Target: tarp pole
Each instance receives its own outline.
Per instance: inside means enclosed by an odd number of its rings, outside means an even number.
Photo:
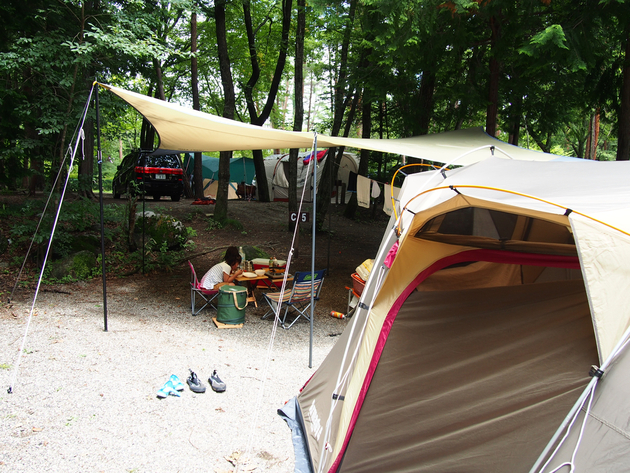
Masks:
[[[326,276],[330,275],[330,253],[331,249],[332,221],[332,211],[329,210],[328,214],[329,218],[328,238],[328,242],[327,263]],[[334,186],[334,182],[337,175],[335,172],[334,168],[331,168],[330,177],[331,175],[330,184],[331,193]],[[327,161],[331,157],[327,156]],[[334,167],[334,159],[332,164]],[[329,154],[327,151],[327,155]],[[336,202],[337,204],[337,199]]]
[[[313,167],[313,207],[312,240],[311,271],[311,290],[310,313],[310,328],[309,351],[309,363],[308,367],[312,369],[313,335],[314,307],[314,295],[315,265],[316,233],[316,210],[317,188],[317,159],[315,154],[315,157]],[[316,153],[317,147],[317,133],[314,131],[314,136],[313,153]]]
[[[142,191],[140,194],[142,197],[142,245],[141,249],[142,255],[142,274],[145,274],[145,219],[146,221],[145,210],[146,193],[145,178],[146,174],[144,171],[142,174]],[[142,161],[143,168],[146,168],[146,156],[147,155],[143,154],[143,163]],[[134,220],[137,217],[133,216]]]
[[[95,90],[96,125],[97,129],[97,158],[99,174],[99,191],[100,213],[101,239],[102,278],[103,290],[104,327],[104,331],[108,332],[107,302],[106,281],[105,253],[104,232],[104,215],[103,192],[102,165],[102,155],[100,135],[100,115],[98,85],[96,85]]]

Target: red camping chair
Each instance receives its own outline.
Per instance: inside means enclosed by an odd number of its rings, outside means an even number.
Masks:
[[[191,262],[188,261],[191,271],[191,305],[192,315],[195,316],[208,305],[216,310],[216,306],[212,303],[219,293],[219,291],[215,289],[206,289],[202,287],[198,279],[194,268]],[[198,295],[204,303],[199,309],[196,309],[196,298]]]
[[[301,316],[310,321],[310,314],[306,311],[309,311],[311,304],[311,292],[313,295],[313,306],[317,303],[323,282],[326,269],[315,271],[313,281],[311,278],[311,272],[296,272],[294,278],[294,286],[290,289],[286,289],[282,292],[265,293],[264,297],[271,309],[262,317],[264,318],[275,313],[277,305],[281,304],[280,313],[284,308],[284,313],[279,315],[280,323],[284,329],[289,329]],[[296,314],[295,318],[288,326],[286,325],[289,308]]]

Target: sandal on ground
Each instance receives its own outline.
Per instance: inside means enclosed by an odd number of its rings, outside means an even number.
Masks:
[[[184,389],[184,385],[181,381],[175,374],[171,375],[170,380],[172,382],[173,386],[176,391],[183,391]]]
[[[175,388],[171,380],[169,379],[163,386],[163,387],[158,390],[157,395],[158,398],[165,398],[170,395],[173,395],[178,397],[182,396],[180,394]]]

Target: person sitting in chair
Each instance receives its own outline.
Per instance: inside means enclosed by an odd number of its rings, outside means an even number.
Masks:
[[[235,285],[233,281],[244,272],[238,268],[242,259],[236,247],[229,247],[226,251],[224,261],[215,265],[209,270],[205,274],[202,278],[200,284],[204,289],[217,289],[224,285]]]

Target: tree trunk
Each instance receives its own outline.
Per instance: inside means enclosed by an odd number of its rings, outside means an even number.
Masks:
[[[333,88],[333,123],[331,133],[332,136],[338,136],[343,123],[344,112],[352,94],[348,90],[347,84],[348,68],[348,58],[352,32],[354,23],[357,5],[357,0],[351,0],[350,5],[349,13],[345,23],[343,38],[341,47],[339,69],[337,77],[337,81]],[[329,208],[331,197],[331,186],[330,184],[331,174],[335,168],[335,164],[339,164],[335,156],[339,156],[339,163],[343,155],[344,147],[337,150],[334,148],[330,148],[325,163],[320,182],[320,186],[318,192],[318,199],[319,205],[317,209],[317,215],[313,217],[317,219],[316,224],[317,228],[321,228]],[[351,123],[351,118],[348,118],[347,124]]]
[[[236,101],[230,61],[228,52],[225,10],[226,0],[215,0],[215,14],[216,32],[220,72],[224,93],[224,104],[223,117],[233,119],[235,112],[235,105]],[[223,221],[227,220],[228,202],[229,170],[230,160],[232,156],[232,151],[223,151],[220,153],[219,170],[219,180],[215,210],[215,219],[219,221]]]
[[[201,109],[200,104],[198,80],[198,61],[196,56],[197,50],[197,15],[194,11],[191,16],[191,87],[193,103],[193,109],[200,111]],[[202,198],[204,195],[202,158],[202,153],[199,151],[194,153],[194,161],[193,176],[194,188],[193,193],[195,198]]]
[[[588,134],[586,142],[586,151],[584,157],[586,159],[593,160],[597,160],[597,151],[599,131],[599,109],[597,109],[593,115],[589,119],[589,125]]]
[[[592,159],[591,156],[592,145],[593,135],[593,115],[591,115],[590,117],[589,115],[588,126],[588,130],[586,142],[586,148],[584,156],[583,155],[584,159]]]
[[[598,106],[595,114],[594,121],[594,138],[592,152],[592,159],[597,161],[597,152],[598,144],[600,129],[600,110]]]
[[[95,124],[93,118],[88,118],[85,122],[85,130],[84,156],[82,156],[78,164],[78,191],[79,195],[92,200],[97,200],[93,191],[94,163],[96,158],[95,147]],[[86,18],[94,14],[95,8],[98,8],[98,2],[87,1],[83,3],[81,25],[80,42],[83,42],[85,25]],[[95,73],[93,66],[89,63],[84,70],[82,77],[87,91],[91,87],[94,81]],[[75,81],[76,79],[78,70],[75,68]],[[68,109],[68,117],[71,110],[71,105]],[[70,104],[74,101],[71,99]]]
[[[140,149],[151,150],[154,148],[155,136],[155,130],[151,123],[147,119],[143,117],[141,129],[140,140]],[[154,92],[152,86],[148,92],[147,96],[153,96]],[[157,90],[155,93],[157,99]]]
[[[500,36],[500,26],[497,19],[493,16],[490,20],[491,33],[490,70],[488,93],[487,120],[486,123],[486,132],[493,137],[497,135],[497,121],[499,94],[499,81],[500,65],[497,56],[497,46]]]
[[[313,73],[314,72],[310,71],[309,92],[309,101],[307,117],[307,130],[311,130],[312,113],[313,111],[312,107],[313,101],[313,90],[314,86]]]
[[[419,135],[425,135],[429,133],[429,128],[433,110],[433,99],[436,83],[436,74],[432,71],[425,71],[422,76],[419,94],[419,103],[418,132]]]
[[[84,197],[92,200],[96,200],[96,197],[93,191],[94,165],[96,156],[95,143],[94,122],[92,118],[90,118],[85,121],[84,128],[85,135],[84,152],[84,156],[77,156],[78,162],[78,178],[79,190],[78,194]]]
[[[316,228],[321,229],[330,206],[332,191],[332,178],[337,175],[338,170],[345,151],[345,147],[341,147],[336,149],[336,156],[333,152],[329,152],[329,158],[327,158],[322,172],[317,193],[318,201],[317,212],[316,219],[317,217]],[[360,91],[356,91],[354,95],[344,130],[343,136],[347,137],[355,116],[360,94]]]
[[[362,138],[368,139],[371,138],[372,123],[371,108],[372,99],[365,97],[365,89],[362,104]],[[359,174],[360,175],[366,176],[368,168],[370,156],[370,150],[361,149],[360,155]],[[356,193],[353,193],[348,203],[344,212],[344,217],[351,219],[353,219],[358,208],[358,202],[356,197]],[[381,127],[381,139],[382,137],[382,125]],[[381,109],[381,117],[382,115],[382,107]]]
[[[294,121],[293,130],[298,132],[302,131],[304,116],[304,69],[303,65],[304,59],[305,12],[305,0],[297,0],[297,19],[296,38],[295,61],[294,94]],[[298,212],[297,184],[297,175],[298,149],[291,149],[289,161],[289,212]],[[296,223],[290,222],[290,226],[289,231],[294,231]],[[314,163],[317,163],[316,150],[314,150],[315,155],[310,159],[315,159]]]
[[[508,142],[513,145],[518,146],[520,135],[520,131],[522,111],[522,95],[518,95],[514,101],[509,122],[510,129],[509,130],[509,137]]]
[[[618,144],[616,160],[618,161],[630,159],[630,32],[627,32],[626,37],[625,52],[623,70],[623,80],[620,93],[620,110],[618,122]]]
[[[157,85],[156,94],[156,98],[159,98],[161,100],[166,101],[163,80],[163,75],[162,66],[158,59],[154,58],[153,61],[156,77],[156,87]]]
[[[270,190],[268,184],[264,162],[264,158],[262,150],[253,150],[252,152],[254,163],[255,172],[256,178],[256,184],[258,196],[258,200],[264,202],[269,202],[271,199]]]
[[[262,126],[268,118],[274,106],[286,61],[289,44],[289,36],[291,25],[292,0],[282,0],[282,9],[283,15],[281,41],[279,54],[266,102],[260,114],[258,114],[253,96],[253,90],[260,77],[260,68],[258,62],[255,33],[252,26],[250,6],[250,0],[245,0],[243,4],[243,11],[246,28],[252,73],[244,89],[244,94],[246,101],[251,123],[255,125]],[[270,201],[262,152],[253,153],[255,166],[259,200],[266,202]]]

